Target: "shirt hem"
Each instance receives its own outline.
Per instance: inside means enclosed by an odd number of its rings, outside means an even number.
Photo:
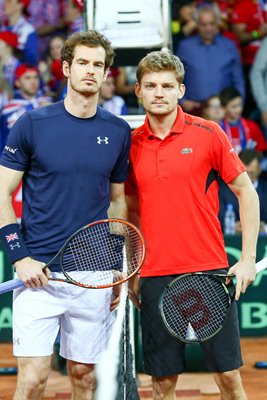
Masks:
[[[163,270],[146,271],[142,271],[142,268],[141,270],[140,277],[153,277],[158,276],[175,275],[191,273],[202,272],[211,270],[222,269],[226,268],[227,270],[230,266],[226,263],[218,263],[214,264],[205,265],[190,267],[192,268],[186,267],[177,269],[171,268]]]

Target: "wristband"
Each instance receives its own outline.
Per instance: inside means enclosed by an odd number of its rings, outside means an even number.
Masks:
[[[255,39],[259,39],[260,37],[260,33],[257,31],[255,30],[251,32],[252,38]]]
[[[25,244],[18,224],[14,223],[5,226],[0,229],[0,239],[4,249],[10,260],[12,264],[21,259],[30,256],[29,250],[27,248]]]

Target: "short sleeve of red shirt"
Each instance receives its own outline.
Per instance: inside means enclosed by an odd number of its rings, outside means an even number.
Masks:
[[[231,182],[235,178],[247,169],[245,167],[234,150],[227,136],[223,130],[216,124],[213,132],[212,147],[212,152],[211,156],[214,164],[213,168],[217,171],[221,178],[227,183]]]

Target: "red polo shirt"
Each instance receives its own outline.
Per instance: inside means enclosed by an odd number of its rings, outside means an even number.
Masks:
[[[140,215],[141,229],[145,237],[147,249],[147,255],[145,263],[141,271],[141,276],[155,276],[200,271],[221,268],[228,266],[220,224],[217,216],[219,208],[217,175],[220,175],[226,183],[231,181],[246,169],[234,151],[226,135],[216,123],[184,113],[182,109],[178,106],[178,116],[170,133],[162,140],[154,135],[150,129],[147,117],[143,126],[133,131],[129,173],[129,184],[137,190],[140,204]]]

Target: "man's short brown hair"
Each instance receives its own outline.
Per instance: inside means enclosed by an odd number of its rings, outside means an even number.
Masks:
[[[72,63],[74,55],[74,51],[77,46],[81,45],[89,47],[95,48],[100,46],[104,48],[106,54],[105,57],[105,69],[107,69],[112,65],[114,57],[115,57],[115,53],[111,46],[111,42],[101,33],[94,30],[90,30],[85,32],[78,32],[74,34],[65,42],[61,51],[61,62],[66,61],[70,66]]]
[[[169,52],[165,51],[153,51],[148,54],[139,62],[136,73],[138,83],[141,84],[141,81],[145,73],[150,72],[170,71],[175,73],[176,79],[180,85],[183,81],[185,72],[183,64],[178,57]]]

